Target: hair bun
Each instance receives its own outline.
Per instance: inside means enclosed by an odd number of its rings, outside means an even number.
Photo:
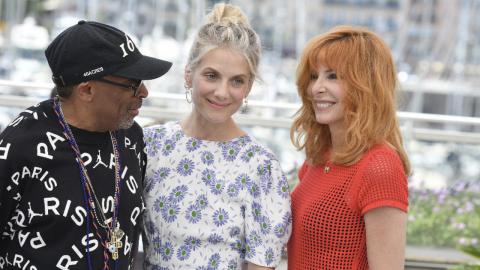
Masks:
[[[223,3],[219,3],[214,6],[212,10],[207,17],[206,23],[218,24],[223,26],[227,26],[231,24],[236,25],[242,24],[248,26],[249,26],[248,18],[246,16],[238,7],[228,4]]]
[[[234,50],[244,56],[248,64],[252,82],[257,76],[258,64],[260,59],[261,49],[261,42],[255,30],[251,28],[248,18],[243,12],[240,7],[229,4],[221,3],[215,5],[204,20],[204,24],[200,27],[190,50],[186,66],[189,71],[194,70],[200,62],[203,57],[210,51],[217,48],[226,48]]]

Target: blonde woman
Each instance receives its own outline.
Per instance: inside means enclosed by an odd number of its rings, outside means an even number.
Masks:
[[[300,182],[292,194],[292,206],[293,228],[288,248],[288,262],[290,270],[323,269],[404,269],[404,255],[408,201],[407,175],[410,171],[409,161],[404,150],[397,120],[395,105],[396,73],[390,50],[377,35],[366,29],[347,26],[340,26],[312,39],[306,46],[297,70],[297,88],[303,104],[297,115],[291,130],[292,139],[295,146],[305,150],[307,159],[299,171]]]
[[[279,163],[272,152],[243,131],[232,119],[232,115],[237,112],[248,95],[256,76],[260,53],[260,42],[258,36],[249,25],[246,17],[238,7],[225,4],[217,4],[209,15],[206,22],[200,29],[193,44],[185,70],[185,83],[187,101],[192,103],[192,112],[180,122],[172,122],[145,129],[148,159],[145,195],[147,209],[145,217],[146,269],[240,269],[245,266],[249,269],[273,269],[280,263],[282,247],[288,242],[291,228],[291,215],[288,185]]]

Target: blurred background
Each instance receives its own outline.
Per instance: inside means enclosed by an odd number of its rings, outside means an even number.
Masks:
[[[414,173],[409,179],[410,193],[410,206],[408,232],[407,269],[445,269],[475,259],[461,250],[468,250],[479,255],[480,221],[480,70],[480,16],[480,0],[232,0],[227,2],[239,5],[250,19],[253,27],[259,34],[264,48],[260,71],[261,80],[255,83],[249,99],[248,112],[236,115],[237,121],[254,136],[272,148],[281,161],[293,188],[297,180],[296,171],[305,157],[289,144],[289,128],[294,114],[300,105],[294,82],[297,61],[306,41],[336,25],[345,24],[365,26],[377,32],[391,47],[396,63],[400,82],[398,112],[406,147],[412,162]],[[181,119],[191,107],[184,99],[183,74],[186,58],[194,35],[204,16],[217,1],[211,0],[0,0],[0,130],[9,124],[23,109],[49,97],[51,87],[50,72],[44,56],[44,50],[51,40],[63,30],[81,19],[95,20],[113,25],[127,32],[144,54],[166,59],[174,63],[172,70],[164,77],[147,83],[150,94],[137,121],[142,125]]]

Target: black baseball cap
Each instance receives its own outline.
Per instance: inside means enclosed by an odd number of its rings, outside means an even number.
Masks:
[[[45,52],[46,57],[53,74],[52,79],[58,87],[74,85],[86,81],[94,80],[109,75],[118,76],[138,80],[148,80],[157,78],[165,74],[170,68],[172,63],[164,60],[142,55],[130,37],[120,30],[114,27],[98,22],[81,20],[75,25],[68,28],[61,33],[50,43]]]

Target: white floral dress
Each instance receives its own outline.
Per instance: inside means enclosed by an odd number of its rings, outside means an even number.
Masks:
[[[147,208],[144,216],[145,269],[241,269],[245,260],[262,266],[275,267],[280,263],[282,250],[289,238],[291,231],[291,215],[289,190],[287,181],[281,170],[279,163],[271,152],[247,135],[223,142],[208,141],[195,139],[184,134],[178,122],[170,122],[163,125],[155,126],[144,129],[148,158],[144,196]]]

